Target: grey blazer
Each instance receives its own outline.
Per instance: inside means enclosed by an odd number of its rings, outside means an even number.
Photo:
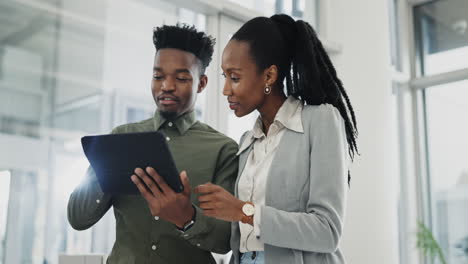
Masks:
[[[344,121],[336,108],[328,104],[317,106],[304,106],[302,113],[303,134],[290,130],[285,131],[277,149],[267,180],[265,204],[261,211],[261,227],[260,238],[265,244],[265,263],[278,264],[292,263],[299,264],[305,263],[322,264],[344,264],[345,260],[339,248],[340,239],[342,234],[348,188],[347,179],[347,145]],[[241,144],[238,176],[235,187],[235,194],[238,195],[238,182],[246,163],[247,158],[252,150],[254,139],[250,130],[241,137]],[[240,241],[239,222],[232,223],[231,242],[232,255],[231,263],[238,264],[240,257],[239,247]]]

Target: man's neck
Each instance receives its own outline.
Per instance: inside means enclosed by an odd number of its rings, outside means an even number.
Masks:
[[[171,121],[173,121],[177,119],[184,114],[186,113],[179,114],[175,112],[160,112],[160,115],[165,119]]]

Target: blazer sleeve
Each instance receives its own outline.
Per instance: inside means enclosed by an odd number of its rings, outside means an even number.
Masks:
[[[310,172],[308,186],[309,197],[305,212],[288,212],[268,206],[261,207],[261,232],[260,237],[263,242],[274,246],[321,253],[332,253],[337,250],[342,233],[348,188],[347,181],[347,143],[344,122],[337,109],[330,105],[323,105],[316,108],[318,112],[314,121],[309,129],[311,145],[310,160]]]

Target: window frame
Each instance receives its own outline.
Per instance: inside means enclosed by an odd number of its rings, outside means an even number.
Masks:
[[[439,0],[397,0],[396,15],[396,20],[399,24],[398,28],[397,45],[400,50],[401,68],[392,67],[392,78],[395,85],[393,89],[397,97],[398,113],[399,155],[400,171],[399,217],[400,222],[399,226],[400,260],[400,264],[419,263],[433,263],[415,248],[415,233],[417,229],[416,221],[420,220],[434,232],[436,227],[432,223],[434,207],[432,200],[428,143],[427,118],[425,91],[431,87],[443,84],[447,84],[468,79],[468,68],[465,68],[443,73],[427,75],[421,75],[422,61],[418,48],[418,37],[415,26],[414,15],[414,8],[419,5]]]

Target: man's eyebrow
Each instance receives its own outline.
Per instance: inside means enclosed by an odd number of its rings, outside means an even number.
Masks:
[[[227,68],[226,71],[230,71],[234,70],[238,71],[242,71],[242,69],[240,68],[236,68],[230,67],[232,68]]]
[[[176,69],[175,72],[178,73],[189,73],[190,75],[190,71],[187,69]]]
[[[188,69],[182,68],[184,69],[177,69],[176,68],[175,73],[191,73]],[[164,70],[160,67],[153,67],[153,71],[162,71]]]

